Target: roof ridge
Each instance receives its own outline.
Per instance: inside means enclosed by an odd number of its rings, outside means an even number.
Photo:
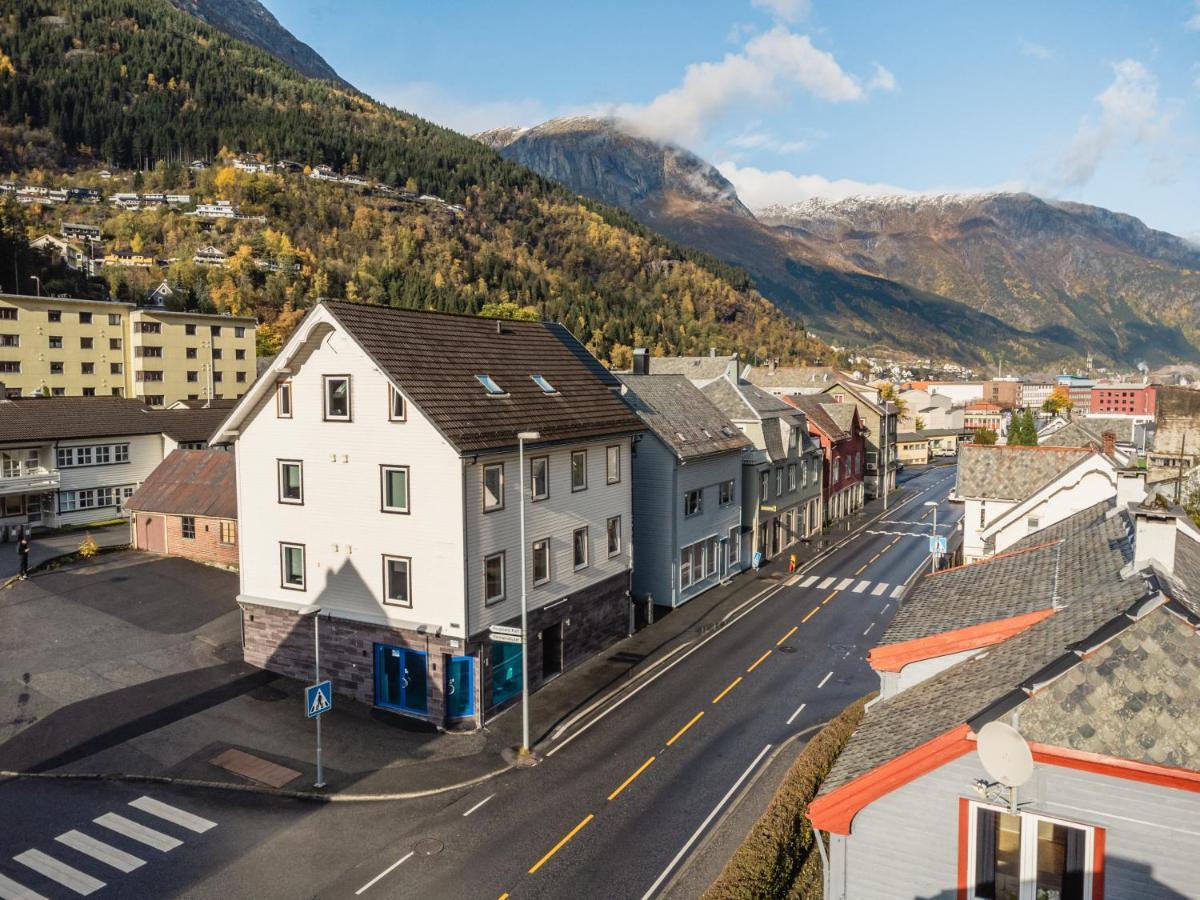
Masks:
[[[1066,538],[1059,538],[1044,543],[998,554],[968,563],[943,569],[933,573],[926,573],[923,577],[930,578],[964,569],[982,565],[1003,559],[1020,555],[1048,548],[1065,542]]]

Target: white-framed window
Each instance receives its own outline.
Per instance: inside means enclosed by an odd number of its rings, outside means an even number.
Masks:
[[[706,546],[706,576],[710,577],[717,574],[719,562],[719,544],[718,540],[715,536],[707,539]]]
[[[693,489],[685,492],[683,499],[683,513],[686,518],[700,514],[702,510],[702,489]]]
[[[606,446],[606,484],[612,484],[619,483],[621,478],[620,466],[621,460],[621,449],[619,445]]]
[[[407,557],[390,555],[383,555],[383,569],[384,603],[388,605],[394,605],[412,608],[411,590],[411,559]]]
[[[388,412],[389,421],[398,422],[402,422],[406,421],[407,415],[407,407],[405,398],[394,386],[389,383],[388,388],[389,401]]]
[[[760,471],[760,487],[759,496],[760,502],[764,503],[770,498],[769,487],[769,479],[770,477],[769,470]]]
[[[574,529],[572,542],[573,548],[573,566],[577,570],[587,567],[589,563],[589,544],[588,527]]]
[[[620,553],[622,541],[621,522],[621,516],[607,518],[606,528],[608,557],[612,557],[616,556]]]
[[[0,478],[13,478],[35,474],[40,466],[40,454],[38,448],[21,448],[17,449],[0,450]]]
[[[281,582],[281,588],[291,590],[305,590],[305,545],[296,543],[280,542]]]
[[[681,549],[680,554],[680,588],[685,589],[704,580],[708,575],[715,574],[717,567],[717,541],[715,537],[710,537],[696,542]]]
[[[1090,900],[1095,866],[1095,828],[1026,811],[1013,815],[1007,810],[972,801],[968,805],[967,897],[972,900]]]
[[[504,486],[505,476],[503,463],[495,463],[482,466],[482,484],[483,510],[487,512],[504,508]]]
[[[549,497],[549,483],[548,479],[549,457],[531,457],[530,464],[530,484],[531,500],[541,500]]]
[[[534,586],[548,583],[551,578],[551,567],[550,544],[549,537],[533,542],[531,547],[532,565],[532,581]]]
[[[585,448],[584,450],[571,451],[571,490],[575,492],[587,489],[587,452]]]
[[[351,392],[351,377],[347,375],[324,375],[323,379],[324,391],[324,405],[323,416],[325,421],[351,421],[352,417]]]
[[[292,385],[291,381],[285,381],[278,384],[276,388],[276,413],[278,418],[287,418],[289,419],[293,417],[292,395]]]
[[[729,530],[729,537],[727,547],[727,562],[730,567],[739,561],[740,555],[740,535],[738,527],[734,527]]]
[[[114,463],[129,463],[129,444],[118,444],[113,446],[113,459]]]
[[[793,463],[787,466],[787,472],[788,490],[792,491],[796,490],[797,484],[797,465]]]
[[[406,514],[410,512],[409,482],[409,466],[381,465],[381,511],[391,513],[402,513]]]
[[[718,501],[720,506],[726,506],[732,503],[734,499],[735,489],[735,482],[731,480],[720,482],[719,489],[719,494]]]
[[[277,460],[278,480],[278,503],[303,505],[303,485],[302,460]]]
[[[783,480],[784,470],[782,466],[775,468],[775,493],[777,497],[783,495]]]
[[[504,599],[505,571],[505,553],[501,552],[485,557],[483,565],[484,585],[484,597],[485,603],[494,603]]]
[[[94,448],[94,459],[96,465],[107,465],[111,463],[111,447],[108,445],[100,445]]]
[[[180,516],[181,528],[181,537],[184,539],[195,539],[196,535],[196,526],[195,517],[191,516]]]

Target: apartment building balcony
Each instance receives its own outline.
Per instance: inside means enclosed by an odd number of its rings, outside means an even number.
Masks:
[[[0,476],[0,496],[8,496],[54,490],[58,489],[60,485],[60,472],[56,469],[39,468],[24,472],[20,475],[10,477]]]

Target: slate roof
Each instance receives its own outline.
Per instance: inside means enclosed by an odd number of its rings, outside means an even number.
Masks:
[[[337,301],[322,303],[418,408],[462,454],[515,447],[517,433],[528,430],[541,431],[541,443],[579,440],[640,432],[645,426],[616,393],[620,383],[561,324],[491,319]],[[506,393],[502,396],[489,396],[475,375],[489,374]],[[533,374],[541,374],[558,392],[548,396],[531,380]]]
[[[765,388],[783,388],[800,385],[820,389],[839,381],[848,381],[845,375],[833,367],[825,366],[806,367],[802,366],[777,366],[773,369],[768,366],[747,366],[741,375],[748,381]]]
[[[840,424],[833,414],[842,412],[841,408],[847,404],[822,403],[816,395],[790,395],[784,398],[786,402],[803,412],[807,417],[809,424],[818,428],[834,443],[850,438],[850,423]],[[850,411],[852,417],[854,408],[851,404]]]
[[[793,413],[794,407],[775,396],[752,384],[742,381],[735,383],[730,378],[720,378],[700,388],[708,399],[733,421],[758,420]]]
[[[840,403],[824,403],[822,406],[828,414],[848,435],[853,427],[853,422],[857,408],[854,404]]]
[[[686,460],[751,448],[754,444],[684,375],[617,375],[626,389],[624,400],[646,425],[682,460]]]
[[[206,408],[200,407],[151,410],[150,415],[158,422],[162,432],[178,442],[195,442],[208,440],[228,416],[230,410],[236,401],[215,401],[213,406]]]
[[[234,453],[215,450],[175,450],[163,460],[130,498],[125,501],[126,508],[141,512],[153,512],[227,519],[237,519],[237,499]]]
[[[736,361],[736,356],[655,357],[648,357],[649,375],[676,374],[697,380],[715,379],[724,375],[732,361]]]
[[[1056,477],[1091,455],[1093,451],[1086,448],[1064,447],[1032,447],[968,444],[960,448],[957,479],[957,495],[964,498],[999,499],[1018,501],[1023,500]]]
[[[1128,443],[1133,441],[1133,428],[1130,420],[1120,420],[1093,418],[1071,420],[1068,424],[1039,441],[1040,446],[1071,447],[1084,447],[1089,446],[1102,447],[1104,431],[1112,431],[1117,441]]]
[[[111,437],[160,433],[161,426],[148,407],[138,400],[108,396],[80,397],[31,397],[0,401],[0,442],[63,440],[67,439]]]

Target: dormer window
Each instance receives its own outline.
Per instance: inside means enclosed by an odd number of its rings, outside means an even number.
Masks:
[[[498,397],[507,396],[506,392],[498,385],[490,375],[486,374],[476,374],[476,378],[486,390],[489,396],[496,396]]]
[[[554,395],[559,393],[557,389],[543,376],[539,374],[535,374],[530,377],[543,393],[549,395]]]

